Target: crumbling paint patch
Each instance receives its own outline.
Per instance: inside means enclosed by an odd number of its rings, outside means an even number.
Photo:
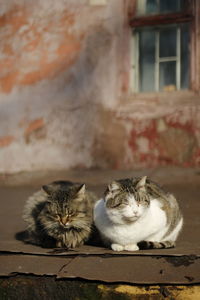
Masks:
[[[196,137],[197,133],[197,129],[193,115],[189,109],[176,112],[173,114],[156,119],[145,120],[132,120],[132,128],[130,131],[128,144],[132,152],[132,164],[143,166],[151,167],[159,165],[168,165],[172,164],[175,165],[192,166],[198,163],[200,146]]]
[[[32,121],[26,129],[25,131],[25,135],[27,135],[34,131],[39,129],[44,126],[44,121],[41,117],[40,119],[35,119],[37,120]]]
[[[44,19],[38,18],[38,22],[31,22],[31,12],[23,7],[17,6],[7,12],[0,18],[2,41],[0,49],[1,55],[0,65],[2,70],[0,78],[0,90],[4,93],[10,93],[15,86],[24,85],[32,85],[45,79],[51,79],[70,67],[76,60],[81,48],[82,32],[76,34],[69,28],[75,21],[74,15],[66,10],[56,19],[53,14]],[[51,31],[51,40],[50,37],[50,33]]]
[[[71,12],[70,13],[67,9],[63,9],[63,14],[60,19],[60,26],[70,26],[74,25],[76,20],[75,18],[75,14]]]
[[[44,136],[44,129],[43,131],[45,125],[44,122],[43,118],[41,118],[30,122],[30,123],[26,129],[25,130],[24,135],[26,143],[29,143],[32,136],[34,135],[34,137],[39,138],[45,137]]]
[[[12,45],[6,44],[4,44],[3,51],[4,54],[9,55],[14,55],[14,52],[11,46]]]
[[[18,71],[14,71],[14,72],[8,74],[1,78],[0,81],[1,90],[5,93],[7,93],[11,92],[12,88],[16,83],[19,73]]]
[[[185,98],[180,100],[180,95],[171,99],[167,93],[163,98],[159,95],[129,95],[130,67],[129,53],[130,31],[127,13],[130,2],[122,0],[118,1],[110,0],[105,7],[92,7],[85,1],[62,0],[58,1],[31,1],[27,3],[18,1],[6,1],[0,14],[0,71],[1,112],[4,116],[1,120],[1,136],[13,134],[17,138],[10,149],[0,149],[5,159],[1,167],[2,171],[11,170],[15,172],[25,169],[54,167],[55,168],[91,167],[110,168],[136,168],[166,165],[198,166],[200,162],[200,127],[198,121],[200,117],[199,103],[197,97],[191,94],[191,102]],[[45,124],[32,129],[28,122],[38,116],[45,116]],[[56,116],[55,109],[63,114],[62,120]],[[99,105],[105,112],[105,116],[98,114]],[[84,113],[76,114],[80,106],[85,109]],[[23,117],[27,120],[19,127],[19,122]],[[134,11],[134,4],[131,4],[131,12]],[[51,151],[47,151],[47,145],[51,147]],[[35,153],[40,153],[35,160]]]
[[[5,137],[0,137],[0,147],[5,147],[10,145],[15,139],[15,137],[13,136],[3,136]]]
[[[44,79],[54,78],[56,76],[61,72],[65,70],[71,65],[75,62],[81,46],[79,41],[77,41],[74,37],[69,35],[68,37],[65,37],[65,42],[64,44],[60,44],[56,50],[55,51],[55,57],[54,61],[48,62],[48,50],[47,52],[42,54],[40,60],[39,64],[39,68],[38,70],[27,73],[19,80],[19,84],[26,85],[30,85],[35,84],[35,83]]]
[[[15,5],[14,4],[11,10],[1,16],[0,17],[0,27],[6,26],[8,24],[10,25],[12,30],[11,32],[13,33],[17,31],[23,25],[27,23],[27,16],[25,6]]]
[[[196,141],[195,136],[185,130],[174,127],[168,127],[168,129],[158,135],[158,147],[163,157],[174,163],[180,164],[184,164],[191,161],[193,157],[194,152],[196,148]]]
[[[152,166],[154,165],[157,158],[157,135],[158,137],[157,131],[156,124],[155,120],[150,120],[152,121],[146,122],[143,125],[141,121],[133,121],[132,129],[130,133],[130,138],[128,142],[133,154],[133,160],[137,164],[149,164],[147,165]]]

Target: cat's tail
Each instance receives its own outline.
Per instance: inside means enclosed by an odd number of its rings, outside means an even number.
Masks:
[[[171,248],[175,247],[175,242],[173,241],[164,241],[160,242],[146,241],[141,241],[143,242],[139,242],[138,245],[141,250],[146,249],[156,249]]]

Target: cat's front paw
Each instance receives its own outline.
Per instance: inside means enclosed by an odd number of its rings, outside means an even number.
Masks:
[[[131,244],[124,246],[124,250],[129,251],[135,251],[139,250],[139,247],[135,244]]]
[[[123,246],[119,244],[111,244],[111,247],[113,251],[123,251],[124,250],[124,246]]]
[[[62,242],[58,240],[57,242],[56,240],[56,248],[62,248],[63,246]]]

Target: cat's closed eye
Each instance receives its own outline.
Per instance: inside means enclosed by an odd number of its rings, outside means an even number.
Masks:
[[[127,207],[128,203],[129,202],[123,202],[119,204],[118,207],[122,208]]]
[[[97,201],[97,197],[91,192],[87,191],[84,184],[79,184],[68,181],[64,181],[56,181],[43,186],[42,189],[30,196],[27,200],[24,210],[24,219],[28,224],[27,232],[30,237],[30,242],[45,247],[60,247],[73,248],[81,245],[88,239],[92,229],[92,224],[93,204]]]
[[[122,199],[118,198],[120,199],[116,202],[118,202],[120,206],[125,206],[129,205],[129,201],[125,198]]]
[[[75,215],[75,213],[73,212],[68,213],[66,215],[67,217],[71,217]]]
[[[116,203],[112,205],[112,208],[121,208],[125,206],[123,203],[119,202],[120,203]]]
[[[49,215],[53,218],[57,220],[59,220],[59,215],[55,213],[49,213]]]

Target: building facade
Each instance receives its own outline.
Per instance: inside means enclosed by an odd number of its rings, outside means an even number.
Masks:
[[[0,67],[0,172],[8,173],[34,170],[84,168],[110,168],[123,169],[146,168],[169,165],[196,167],[200,165],[200,7],[198,1],[182,1],[170,1],[169,7],[162,7],[163,1],[156,7],[155,1],[118,0],[29,0],[10,0],[0,3]],[[173,6],[177,2],[178,7]]]

